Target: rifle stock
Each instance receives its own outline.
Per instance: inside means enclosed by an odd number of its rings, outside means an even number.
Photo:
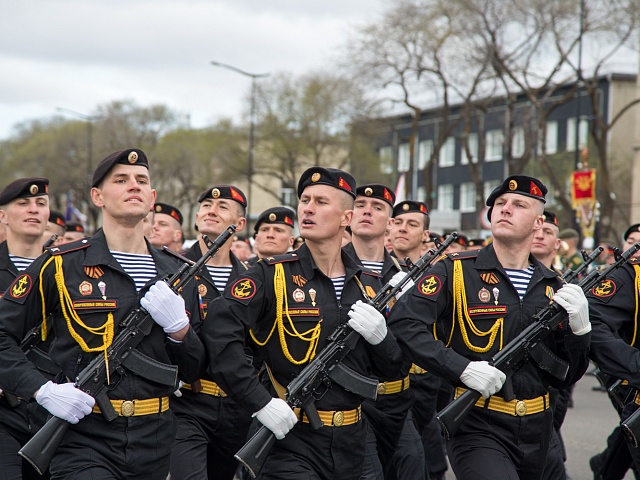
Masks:
[[[533,317],[533,322],[526,328],[502,350],[495,355],[489,363],[503,372],[508,378],[518,371],[520,367],[532,357],[531,352],[550,334],[556,330],[566,313],[560,306],[553,302]],[[436,418],[446,439],[450,439],[456,432],[481,395],[477,390],[468,389],[450,403],[442,410],[436,414]],[[604,279],[630,259],[634,253],[640,249],[640,242],[635,244],[618,257],[615,262],[602,272],[593,271],[583,278],[578,284],[586,293],[600,281]],[[586,270],[588,264],[583,264],[579,272],[571,272],[564,280],[574,280],[581,272]],[[597,249],[588,257],[589,263],[593,262],[602,250]]]
[[[135,348],[150,331],[154,323],[150,314],[141,307],[134,311],[120,324],[122,328],[107,350],[109,361],[108,366],[103,355],[97,355],[78,375],[74,383],[77,388],[94,397],[104,416],[109,422],[118,417],[111,404],[107,395],[106,381],[121,365],[127,354]],[[19,454],[28,461],[41,474],[47,470],[53,456],[69,427],[69,423],[53,415],[37,433],[20,449]],[[205,241],[209,246],[209,250],[195,263],[183,264],[178,271],[167,280],[168,285],[175,293],[179,293],[186,284],[193,279],[206,263],[234,233],[236,229],[236,225],[230,225],[213,243],[206,237]]]
[[[327,384],[332,380],[349,390],[348,386],[336,379],[347,375],[344,371],[337,375],[331,374],[338,366],[349,369],[339,363],[355,346],[361,336],[345,323],[339,327],[328,338],[329,343],[300,373],[287,387],[287,403],[293,408],[302,408],[312,427],[316,429],[323,426],[314,403],[328,390]],[[437,260],[457,237],[457,233],[453,232],[439,245],[437,250],[430,250],[413,264],[405,277],[395,287],[388,283],[368,302],[382,313],[390,301],[407,285],[410,280],[414,281]],[[255,435],[235,454],[235,458],[246,467],[253,479],[257,476],[276,440],[274,434],[262,425]],[[361,384],[363,394],[371,386]],[[321,386],[326,389],[320,395],[317,390]],[[375,399],[376,391],[374,387],[371,398]]]

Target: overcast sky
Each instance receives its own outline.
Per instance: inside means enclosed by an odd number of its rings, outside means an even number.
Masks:
[[[252,73],[274,73],[286,71],[298,74],[331,66],[351,27],[377,18],[389,4],[388,0],[16,0],[4,2],[0,21],[0,140],[10,137],[13,125],[21,122],[55,115],[57,106],[84,114],[94,114],[97,106],[116,100],[132,99],[141,106],[164,104],[185,117],[190,116],[192,126],[198,127],[214,123],[220,118],[230,117],[239,122],[245,110],[245,98],[250,88],[250,78],[209,64],[211,60],[229,64]]]

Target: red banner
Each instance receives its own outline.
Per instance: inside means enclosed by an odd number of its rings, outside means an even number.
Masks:
[[[596,201],[596,194],[595,190],[596,186],[596,169],[589,169],[572,173],[572,187],[571,191],[572,197],[572,207],[575,209],[582,205],[589,204],[594,204]]]

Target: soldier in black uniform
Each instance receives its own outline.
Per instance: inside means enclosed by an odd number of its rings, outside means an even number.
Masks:
[[[588,316],[588,305],[582,289],[575,285],[562,285],[558,275],[541,264],[530,253],[534,231],[542,227],[545,186],[535,178],[519,175],[508,178],[487,198],[494,242],[478,251],[448,255],[420,280],[412,291],[402,296],[391,311],[389,324],[401,345],[412,357],[415,363],[457,384],[456,395],[471,387],[483,396],[462,423],[456,435],[447,443],[449,458],[456,477],[460,479],[538,479],[542,474],[552,429],[552,413],[549,407],[548,386],[562,387],[577,381],[588,367],[587,357],[591,328]],[[505,380],[505,374],[486,362],[531,323],[532,317],[549,303],[551,297],[568,312],[568,321],[543,342],[550,352],[568,362],[570,371],[563,382],[551,376],[534,361],[527,362],[510,380],[515,398],[506,398],[501,390]]]
[[[364,337],[345,358],[344,364],[363,375],[374,374],[384,379],[397,378],[402,355],[394,337],[387,330],[384,316],[363,300],[374,295],[381,286],[378,275],[359,266],[340,248],[342,232],[351,220],[356,187],[354,177],[341,170],[313,167],[303,173],[298,184],[298,223],[305,243],[295,252],[271,258],[264,258],[234,282],[211,307],[218,322],[205,322],[204,336],[211,360],[210,369],[217,382],[249,412],[274,433],[278,439],[264,465],[261,478],[315,479],[326,478],[359,480],[363,465],[365,427],[361,419],[362,398],[334,384],[316,404],[324,428],[313,430],[303,412],[292,410],[283,399],[284,388],[327,343],[327,338],[339,325],[347,322]],[[258,346],[272,382],[268,389],[259,382],[250,363],[246,360],[243,345],[247,337]]]
[[[178,428],[175,444],[171,454],[171,475],[173,480],[193,479],[232,480],[238,465],[233,455],[244,444],[251,421],[250,414],[244,410],[217,385],[206,373],[197,383],[183,385],[180,396],[171,398],[171,407],[178,419]],[[200,206],[196,214],[196,228],[199,233],[198,240],[184,255],[191,260],[197,260],[208,250],[202,237],[203,233],[213,240],[232,224],[241,232],[246,225],[246,197],[240,189],[231,185],[214,185],[203,192],[198,199]],[[207,264],[196,280],[201,299],[201,311],[205,323],[220,321],[209,312],[209,307],[215,298],[219,298],[226,286],[246,271],[246,266],[229,250],[234,238],[230,238]]]
[[[293,247],[294,239],[293,231],[296,218],[295,212],[291,208],[283,206],[278,206],[266,210],[260,214],[254,227],[254,253],[257,254],[248,261],[251,266],[260,258],[284,254]]]
[[[50,214],[48,220],[47,225],[43,234],[42,243],[46,246],[56,246],[64,243],[64,235],[66,231],[66,221],[64,215],[61,213],[56,211],[50,210]]]
[[[111,154],[99,163],[93,175],[91,194],[94,205],[102,210],[103,228],[91,238],[49,249],[14,281],[0,301],[0,369],[3,373],[3,386],[24,398],[33,398],[52,414],[72,423],[52,460],[50,470],[54,478],[95,479],[139,478],[165,480],[168,473],[170,450],[174,439],[176,424],[175,417],[168,409],[168,397],[176,389],[175,372],[184,382],[198,379],[205,366],[204,347],[190,324],[189,313],[199,323],[198,297],[193,281],[176,296],[162,279],[175,272],[182,264],[173,257],[156,250],[147,243],[142,233],[142,222],[155,198],[155,191],[151,189],[147,158],[141,150],[129,149]],[[137,347],[137,362],[112,374],[108,380],[107,394],[118,417],[110,423],[103,417],[93,398],[69,383],[95,356],[108,356],[108,348],[121,329],[121,323],[139,304],[146,308],[156,323]],[[42,329],[43,337],[51,339],[49,352],[52,359],[61,369],[67,383],[58,384],[47,380],[26,357],[18,345],[27,330],[42,323],[43,317],[50,317]],[[151,368],[154,381],[146,378]]]
[[[178,252],[182,250],[182,246],[184,242],[184,235],[182,230],[183,216],[178,208],[166,203],[156,202],[153,208],[154,212],[154,221],[152,233],[149,239],[150,243],[156,248],[160,249],[165,246],[173,251]]]
[[[412,419],[406,419],[414,400],[413,393],[409,388],[409,369],[412,363],[407,359],[398,378],[391,381],[378,383],[378,399],[374,401],[366,400],[363,404],[363,413],[370,426],[367,441],[367,453],[363,475],[363,479],[381,478],[383,474],[395,479],[395,470],[402,466],[399,478],[421,478],[416,476],[418,471],[424,472],[424,452],[419,447],[420,439]],[[352,242],[343,248],[357,262],[381,274],[383,285],[392,280],[392,284],[397,284],[405,275],[398,260],[389,254],[384,247],[384,233],[392,224],[393,205],[395,201],[395,193],[386,186],[378,184],[369,184],[357,187],[353,218],[351,224]],[[407,459],[392,467],[394,456],[403,432],[407,440],[400,449],[399,459]],[[409,422],[404,432],[405,422]]]
[[[639,294],[637,286],[640,279],[640,253],[636,253],[633,258],[591,290],[588,296],[590,304],[590,313],[593,329],[590,356],[602,372],[610,376],[611,385],[617,378],[624,381],[625,385],[619,388],[619,396],[631,399],[623,408],[615,406],[622,421],[636,411],[640,403],[640,395],[636,387],[640,384],[640,370],[638,366],[640,359],[637,336],[639,316],[638,302]],[[636,472],[640,471],[640,449],[633,447],[617,427],[609,438],[607,451],[592,459],[591,464],[597,478],[612,478],[615,470],[622,478],[628,467],[626,460],[627,454],[622,446],[623,440],[626,444]],[[624,235],[625,246],[630,246],[635,242],[640,241],[640,223],[629,226]]]
[[[0,298],[20,273],[26,269],[43,251],[43,236],[50,213],[48,191],[48,178],[21,178],[7,185],[0,194],[0,222],[7,227],[7,239],[0,244]],[[39,405],[32,405],[13,396],[0,393],[0,479],[41,478],[28,462],[22,460],[18,453],[19,449],[30,439],[43,416],[38,414]],[[2,378],[0,378],[0,388],[2,388]]]

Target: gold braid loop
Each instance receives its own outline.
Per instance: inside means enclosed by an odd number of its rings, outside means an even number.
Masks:
[[[274,291],[276,298],[276,317],[272,328],[266,339],[262,343],[258,340],[251,329],[250,334],[255,343],[260,346],[264,346],[271,338],[277,326],[280,344],[285,358],[293,364],[300,365],[306,363],[314,358],[321,331],[321,320],[312,328],[302,333],[298,332],[288,312],[288,305],[285,274],[283,265],[279,263],[275,265],[274,282]],[[293,358],[288,348],[286,335],[297,338],[310,344],[304,358],[297,360]],[[288,321],[288,329],[285,325],[283,318],[283,311]]]
[[[498,318],[488,331],[482,331],[477,328],[468,313],[467,307],[467,303],[462,264],[460,260],[454,260],[453,275],[453,324],[455,327],[456,315],[465,345],[472,351],[478,353],[487,353],[493,346],[498,332],[500,332],[500,350],[502,350],[503,344],[503,326],[504,318]],[[489,339],[486,347],[479,347],[472,344],[469,338],[467,330],[467,324],[473,334],[477,336],[482,337],[489,335]],[[448,347],[451,342],[453,332],[453,328],[447,345]]]
[[[61,256],[52,256],[44,265],[40,272],[40,292],[42,300],[42,306],[43,318],[46,318],[45,296],[43,290],[43,272],[50,262],[54,261],[56,270],[55,279],[60,298],[60,303],[61,311],[66,321],[68,330],[72,337],[80,346],[83,351],[88,353],[93,352],[104,352],[105,360],[108,369],[108,359],[107,350],[113,341],[114,333],[114,322],[113,315],[110,311],[107,316],[107,321],[102,325],[98,327],[90,327],[83,322],[78,315],[73,306],[73,302],[66,286],[62,266],[63,261]],[[102,336],[103,344],[96,347],[89,347],[85,340],[74,328],[74,323],[93,335]],[[46,340],[46,322],[42,323],[42,337]]]

